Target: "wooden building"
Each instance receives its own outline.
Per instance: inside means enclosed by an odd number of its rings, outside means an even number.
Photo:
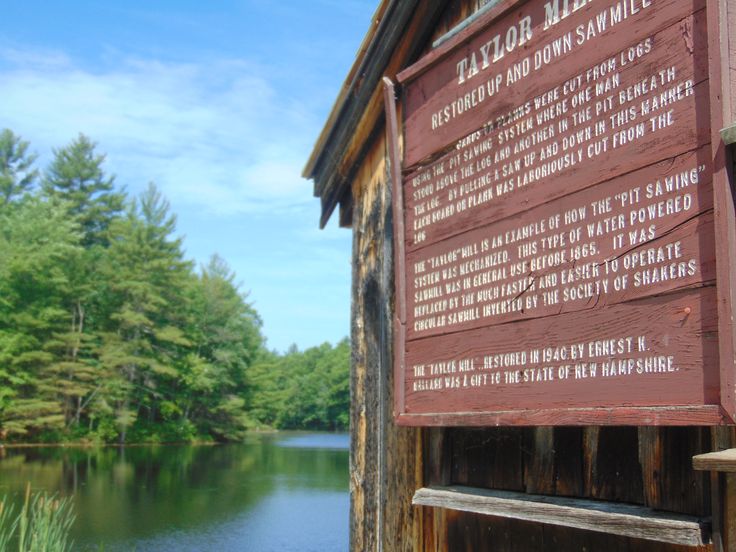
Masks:
[[[490,0],[382,0],[304,172],[322,205],[322,227],[332,215],[353,232],[350,513],[352,550],[635,551],[736,550],[736,474],[732,457],[698,456],[736,447],[733,423],[736,367],[732,311],[736,265],[731,143],[735,141],[736,104],[736,5],[730,0]],[[696,334],[699,341],[668,358],[694,377],[668,396],[672,376],[633,380],[589,403],[577,405],[573,392],[571,408],[558,408],[556,381],[541,387],[500,386],[500,395],[455,395],[449,390],[422,395],[403,380],[405,355],[443,355],[449,342],[441,331],[422,334],[416,322],[419,310],[406,311],[406,252],[396,254],[405,244],[416,261],[418,235],[396,235],[418,228],[416,202],[395,217],[396,198],[411,177],[483,135],[503,132],[505,114],[524,104],[526,91],[543,85],[551,99],[555,74],[584,75],[617,40],[616,55],[638,48],[642,67],[656,77],[658,65],[643,55],[671,56],[672,85],[654,93],[644,79],[632,77],[614,83],[616,102],[636,101],[633,111],[622,108],[610,125],[625,125],[624,117],[643,117],[649,93],[657,107],[673,101],[666,130],[588,163],[602,174],[584,181],[593,190],[645,166],[642,151],[668,166],[695,154],[710,177],[696,215],[686,214],[657,235],[683,232],[682,245],[695,234],[702,246],[678,283],[643,296],[632,293],[576,308],[575,297],[560,305],[553,324],[568,327],[597,325],[608,331],[607,314],[664,305],[644,322],[654,327],[671,314],[668,305],[696,293],[700,303],[681,314],[683,328],[691,314],[698,320],[695,329],[686,328],[683,344]],[[537,192],[513,200],[508,212],[480,205],[462,232],[473,233],[479,216],[489,225],[524,220],[543,189],[535,183]],[[461,319],[459,335],[482,336],[484,344],[535,321],[517,311],[494,326]],[[477,96],[430,97],[431,70],[451,72],[453,91],[475,77],[487,87]],[[561,33],[562,51],[554,53],[554,40],[543,42],[550,25],[572,21],[568,53]],[[538,210],[582,192],[561,189],[539,200]],[[478,102],[484,104],[469,128],[452,126]],[[573,167],[559,168],[559,179],[574,181]],[[503,56],[516,63],[495,71],[491,65]],[[671,54],[667,32],[686,55]],[[605,13],[618,24],[600,28]],[[539,389],[532,402],[522,395],[528,389]],[[499,92],[497,84],[514,87],[514,94]],[[695,94],[691,115],[683,105]],[[407,335],[405,315],[415,321]],[[647,391],[650,380],[661,392]],[[464,191],[481,187],[475,180]],[[522,329],[518,341],[530,339]],[[494,400],[507,405],[494,410]]]

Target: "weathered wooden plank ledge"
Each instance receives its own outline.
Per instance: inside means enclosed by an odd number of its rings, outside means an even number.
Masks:
[[[582,499],[536,495],[461,486],[437,486],[418,489],[413,498],[413,505],[429,506],[527,521],[601,532],[623,536],[690,546],[699,546],[710,543],[710,520],[658,511],[641,506]]]
[[[693,457],[693,466],[694,470],[724,472],[736,472],[736,449],[729,449],[697,455]]]

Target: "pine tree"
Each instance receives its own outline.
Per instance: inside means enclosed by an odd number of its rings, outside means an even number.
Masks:
[[[181,239],[172,237],[175,227],[175,217],[169,214],[169,204],[151,184],[138,202],[133,202],[126,216],[112,224],[110,235],[111,239],[105,274],[110,286],[112,307],[108,330],[104,333],[101,357],[103,364],[117,373],[120,381],[114,400],[121,441],[125,441],[128,429],[144,413],[149,422],[155,421],[158,414],[158,404],[173,386],[179,374],[176,363],[189,344],[183,331],[184,317],[181,296],[192,266],[183,260]]]
[[[0,133],[0,207],[6,205],[29,191],[38,176],[38,171],[32,168],[37,156],[28,153],[29,143],[23,140],[8,129],[3,129]]]
[[[236,439],[253,421],[245,409],[246,377],[248,368],[261,351],[263,340],[260,332],[261,320],[252,305],[247,302],[247,296],[240,293],[234,281],[234,275],[225,262],[215,254],[202,270],[200,277],[194,284],[191,291],[191,325],[189,331],[192,340],[193,352],[189,357],[184,378],[187,398],[184,416],[208,433],[219,438]]]
[[[10,211],[0,214],[0,293],[0,426],[10,433],[23,435],[43,429],[62,428],[64,419],[57,397],[57,380],[48,377],[48,369],[55,358],[47,348],[47,344],[66,323],[66,313],[63,304],[68,282],[66,266],[80,251],[79,243],[81,236],[75,221],[69,218],[64,207],[28,197]]]
[[[129,202],[102,168],[105,157],[95,152],[96,145],[83,135],[56,152],[39,189],[32,188],[37,174],[27,144],[10,131],[0,132],[0,435],[29,440],[90,438],[106,440],[185,440],[204,435],[219,440],[236,440],[253,425],[321,429],[344,429],[347,425],[349,346],[347,339],[334,347],[327,344],[300,352],[295,346],[282,356],[265,350],[259,315],[235,282],[235,275],[223,260],[215,255],[197,274],[184,258],[181,239],[175,237],[175,220],[166,201],[153,185],[136,201]]]
[[[70,215],[77,218],[84,234],[83,245],[88,246],[95,244],[107,244],[107,231],[112,222],[122,213],[126,195],[115,190],[114,177],[106,175],[102,167],[106,156],[95,152],[96,144],[82,133],[66,147],[54,151],[54,158],[44,176],[42,184],[44,193],[51,198],[62,198],[68,206]]]
[[[54,335],[47,345],[48,350],[54,353],[55,361],[49,368],[49,374],[59,383],[58,392],[64,405],[64,413],[67,426],[79,426],[85,409],[101,390],[99,380],[104,369],[99,362],[99,327],[106,314],[104,292],[107,287],[101,273],[101,267],[109,242],[109,227],[121,215],[125,195],[114,188],[114,177],[106,175],[102,167],[106,155],[95,153],[96,144],[81,134],[66,147],[54,151],[54,158],[45,173],[42,184],[43,195],[50,201],[64,205],[68,216],[78,221],[82,234],[83,251],[67,264],[68,284],[64,305],[68,313],[68,322],[65,328]]]

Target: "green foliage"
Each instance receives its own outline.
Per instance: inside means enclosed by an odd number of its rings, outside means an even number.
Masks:
[[[24,504],[16,516],[6,496],[0,503],[0,550],[6,551],[15,550],[19,552],[64,552],[72,550],[73,544],[69,538],[69,533],[75,518],[70,500],[66,498],[59,499],[54,495],[49,495],[44,492],[31,494],[28,484]]]
[[[114,179],[103,170],[105,156],[96,152],[96,144],[83,135],[56,151],[38,190],[30,189],[35,177],[27,144],[8,131],[0,132],[0,439],[33,441],[84,440],[94,442],[157,442],[241,439],[247,430],[260,427],[343,429],[348,425],[348,372],[349,346],[348,341],[280,355],[265,351],[259,315],[239,288],[227,263],[216,255],[198,271],[184,257],[182,242],[176,235],[176,220],[166,200],[153,184],[136,199],[115,188]]]
[[[294,347],[283,356],[272,354],[265,355],[249,370],[250,384],[250,412],[252,417],[262,425],[286,429],[347,430],[349,425],[349,380],[350,344],[346,338],[334,347],[327,343],[301,352]]]
[[[23,141],[9,129],[3,129],[0,133],[0,206],[5,205],[29,191],[38,176],[38,172],[32,168],[36,156],[28,153],[28,142]]]
[[[60,405],[55,400],[56,390],[46,376],[55,356],[46,348],[57,332],[63,331],[67,323],[62,303],[69,281],[65,269],[66,264],[81,251],[78,243],[80,238],[75,221],[67,218],[62,207],[31,197],[0,210],[0,279],[0,400],[0,411],[5,431],[11,434],[22,435],[63,425],[63,417]]]
[[[105,175],[102,165],[106,157],[95,152],[96,144],[81,133],[77,139],[73,140],[69,145],[54,152],[54,159],[44,175],[42,186],[47,197],[65,199],[69,215],[77,219],[84,233],[84,242],[86,246],[95,243],[106,243],[105,233],[111,223],[124,208],[125,195],[114,190],[114,178]]]
[[[0,500],[0,550],[5,551],[9,550],[11,539],[15,533],[18,519],[14,514],[14,509],[6,495],[1,502]]]

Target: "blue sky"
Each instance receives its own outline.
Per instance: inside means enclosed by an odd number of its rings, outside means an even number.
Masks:
[[[9,128],[29,142],[43,169],[53,149],[64,146],[81,132],[92,138],[107,155],[106,169],[132,194],[139,193],[153,180],[168,198],[178,218],[178,233],[185,236],[186,256],[202,264],[215,252],[227,261],[263,319],[269,347],[284,351],[293,342],[303,349],[327,341],[335,342],[349,333],[349,311],[351,234],[332,221],[326,230],[318,231],[319,201],[312,197],[312,184],[299,176],[371,20],[378,0],[224,0],[209,2],[191,0],[45,1],[4,2],[0,28],[0,128]]]

